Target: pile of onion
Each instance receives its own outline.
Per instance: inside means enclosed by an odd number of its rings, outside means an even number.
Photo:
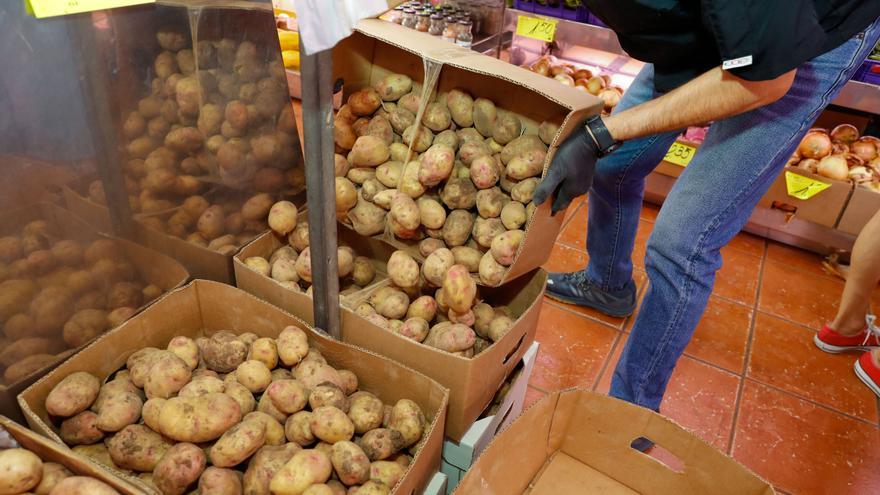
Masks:
[[[612,85],[610,76],[606,74],[597,75],[588,69],[577,67],[571,64],[559,63],[554,56],[547,55],[542,57],[526,68],[543,76],[555,79],[560,83],[591,94],[600,98],[604,104],[604,111],[609,112],[618,104],[623,94],[623,89],[617,86]]]
[[[880,191],[880,139],[872,136],[861,136],[857,128],[849,124],[840,124],[830,131],[817,128],[812,129],[804,136],[795,153],[788,161],[788,165],[815,174],[841,181],[850,180],[855,183]]]

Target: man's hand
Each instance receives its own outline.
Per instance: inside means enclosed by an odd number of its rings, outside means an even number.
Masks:
[[[587,193],[591,186],[599,153],[596,144],[588,134],[584,126],[580,125],[559,147],[550,166],[547,175],[540,183],[535,191],[533,198],[536,205],[542,204],[553,194],[555,198],[550,212],[554,215],[568,206],[572,200]]]

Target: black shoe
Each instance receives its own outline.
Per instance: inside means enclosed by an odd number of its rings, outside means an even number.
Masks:
[[[632,279],[623,289],[612,292],[603,291],[591,283],[587,278],[584,270],[576,272],[566,273],[551,273],[548,277],[546,295],[552,299],[566,303],[591,308],[609,316],[620,318],[631,315],[636,310],[636,288]]]

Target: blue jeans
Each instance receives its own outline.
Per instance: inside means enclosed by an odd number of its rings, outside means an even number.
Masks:
[[[720,251],[744,226],[757,202],[764,195],[819,114],[832,101],[871,50],[880,35],[880,21],[876,21],[864,33],[800,66],[791,88],[785,96],[772,104],[713,123],[701,147],[675,184],[660,211],[647,244],[646,269],[650,284],[613,377],[610,395],[653,409],[658,410],[671,373],[703,314],[721,263]],[[642,203],[646,176],[658,165],[680,131],[676,131],[628,141],[618,151],[599,161],[589,200],[587,247],[589,255],[587,279],[605,291],[621,290],[632,280],[632,254]],[[615,110],[620,111],[655,97],[652,65],[644,67]]]

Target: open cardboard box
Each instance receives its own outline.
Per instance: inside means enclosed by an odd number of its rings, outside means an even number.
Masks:
[[[37,203],[9,211],[0,213],[0,236],[19,231],[29,222],[40,219],[44,220],[48,223],[50,230],[61,238],[75,240],[86,243],[99,239],[111,239],[120,244],[137,271],[140,279],[149,284],[154,284],[166,292],[181,286],[189,280],[189,274],[183,266],[173,259],[128,240],[110,237],[99,233],[91,226],[69,211],[50,203]],[[41,376],[75,352],[74,348],[58,354],[57,360],[31,373],[17,382],[9,384],[0,384],[0,412],[15,417],[20,416],[15,405],[15,396]],[[138,308],[139,311],[153,303],[148,302]]]
[[[593,493],[671,495],[770,495],[775,493],[771,485],[737,462],[661,415],[647,409],[604,395],[586,391],[571,390],[548,395],[531,407],[493,441],[473,465],[454,493],[465,495],[577,495]],[[671,467],[655,458],[631,448],[631,441],[641,437],[648,438],[680,461]]]
[[[124,495],[138,495],[143,492],[104,469],[97,466],[66,448],[50,441],[27,429],[6,417],[0,416],[0,437],[5,430],[20,447],[30,451],[35,454],[44,462],[53,462],[63,465],[75,475],[92,477],[109,485]]]
[[[371,86],[390,73],[406,74],[418,82],[424,81],[424,60],[442,64],[436,91],[444,92],[454,88],[464,88],[475,97],[484,97],[493,100],[498,107],[519,114],[528,133],[537,134],[537,125],[546,120],[562,120],[560,130],[548,153],[544,168],[545,173],[555,153],[556,147],[589,116],[599,113],[602,107],[601,101],[592,95],[564,86],[553,80],[493,58],[444,42],[437,37],[405,28],[399,25],[374,19],[360,21],[352,35],[338,44],[333,51],[335,77],[344,79],[344,98],[360,89]],[[549,201],[537,209],[526,227],[526,233],[514,263],[510,266],[501,284],[526,274],[539,267],[548,259],[553,241],[559,233],[564,215],[563,211],[551,217]],[[420,258],[417,247],[411,244],[395,241],[395,245],[411,250],[415,257]]]
[[[862,229],[880,208],[880,193],[865,187],[856,185],[853,191],[837,226],[837,230],[856,236],[858,236]]]
[[[840,181],[817,175],[796,167],[786,166],[759,202],[759,206],[769,209],[778,209],[794,215],[799,219],[809,221],[833,229],[837,224],[848,202],[853,189],[853,184],[848,181]],[[813,181],[829,184],[831,186],[806,199],[802,199],[789,195],[787,186],[786,173],[794,174]]]
[[[139,315],[100,338],[24,391],[17,399],[31,428],[59,443],[58,424],[45,410],[45,400],[52,388],[68,375],[77,371],[86,371],[104,380],[125,366],[127,358],[136,350],[146,347],[165,348],[173,336],[184,335],[194,338],[224,330],[240,333],[252,332],[261,337],[277,337],[284,327],[294,325],[304,329],[309,336],[311,346],[316,347],[332,366],[353,371],[358,377],[360,389],[372,392],[388,404],[404,398],[412,399],[421,407],[428,421],[422,441],[407,472],[393,493],[408,495],[422,491],[439,467],[448,393],[441,385],[420,373],[374,353],[324,337],[301,320],[233,287],[211,281],[197,280],[165,296]],[[135,477],[119,473],[123,478],[147,493],[156,493]]]

